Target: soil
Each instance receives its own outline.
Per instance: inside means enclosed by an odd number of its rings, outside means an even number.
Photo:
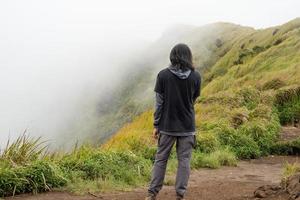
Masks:
[[[293,163],[298,161],[299,157],[297,156],[269,156],[263,158],[239,162],[237,167],[222,167],[219,169],[201,169],[192,171],[190,176],[189,187],[186,196],[186,200],[255,200],[253,193],[259,186],[270,184],[279,184],[281,180],[283,166],[286,162]],[[65,192],[51,192],[35,195],[21,195],[5,199],[36,200],[93,200],[97,199],[108,200],[143,200],[147,192],[147,187],[141,187],[128,192],[120,192],[97,194],[91,194],[82,196],[78,196]],[[158,196],[158,200],[175,200],[175,195],[174,186],[170,185],[168,186],[164,186]],[[292,127],[284,127],[281,136],[282,140],[290,140],[300,136],[300,130]],[[269,200],[283,200],[288,198],[285,193],[276,197],[266,198]],[[174,183],[174,177],[167,177],[170,183]]]

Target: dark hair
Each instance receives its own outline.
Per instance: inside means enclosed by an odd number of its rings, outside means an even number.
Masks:
[[[192,60],[192,53],[190,49],[186,44],[180,43],[173,47],[170,53],[170,61],[172,66],[175,66],[180,68],[184,70],[185,69],[189,69],[194,70],[194,68]]]

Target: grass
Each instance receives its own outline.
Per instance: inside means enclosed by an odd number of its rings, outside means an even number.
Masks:
[[[288,181],[289,177],[293,176],[295,174],[300,172],[300,165],[298,161],[294,163],[285,163],[283,170],[282,179],[282,185],[283,185],[285,189],[287,185],[287,179]]]
[[[31,138],[30,137],[26,135],[26,131],[25,129],[24,133],[13,142],[11,143],[9,139],[6,146],[6,147],[2,153],[0,155],[0,160],[8,160],[10,161],[12,165],[23,164],[36,160],[39,157],[43,156],[42,154],[46,152],[45,150],[47,149],[47,145],[45,145],[45,141],[41,141],[41,138],[39,137],[35,139]]]
[[[24,134],[17,139],[15,143],[9,143],[7,147],[1,155],[0,164],[0,197],[11,196],[18,194],[31,192],[36,193],[46,191],[50,191],[54,188],[66,189],[78,193],[101,191],[112,189],[112,188],[125,190],[138,185],[145,184],[150,180],[151,160],[136,155],[129,151],[104,151],[99,148],[96,148],[89,145],[85,145],[75,149],[69,153],[57,154],[53,155],[49,154],[43,146],[44,142],[37,142],[41,139],[33,139]],[[7,152],[16,152],[21,149],[22,155],[35,155],[33,156],[26,156],[26,159]],[[19,148],[26,146],[31,148]]]
[[[236,166],[237,164],[237,158],[233,152],[228,148],[226,148],[224,149],[215,151],[208,154],[202,153],[203,152],[198,152],[196,151],[193,155],[193,157],[191,163],[192,168],[196,169],[205,167],[215,169],[220,167],[221,166]]]

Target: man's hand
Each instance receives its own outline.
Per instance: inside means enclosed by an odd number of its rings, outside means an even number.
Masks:
[[[152,135],[154,139],[158,139],[159,132],[158,128],[154,128],[153,130],[153,134]]]

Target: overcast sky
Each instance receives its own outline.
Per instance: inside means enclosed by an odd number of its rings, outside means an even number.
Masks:
[[[106,77],[120,69],[122,61],[127,54],[144,46],[155,40],[169,27],[179,24],[199,25],[220,21],[225,21],[258,28],[262,28],[281,24],[299,16],[300,0],[210,0],[206,1],[198,0],[98,0],[0,0],[0,127],[0,145],[6,140],[9,134],[13,137],[26,128],[31,127],[37,135],[41,134],[49,135],[68,119],[73,116],[78,104],[78,96],[82,96],[82,92],[88,90],[101,92],[107,81]]]

